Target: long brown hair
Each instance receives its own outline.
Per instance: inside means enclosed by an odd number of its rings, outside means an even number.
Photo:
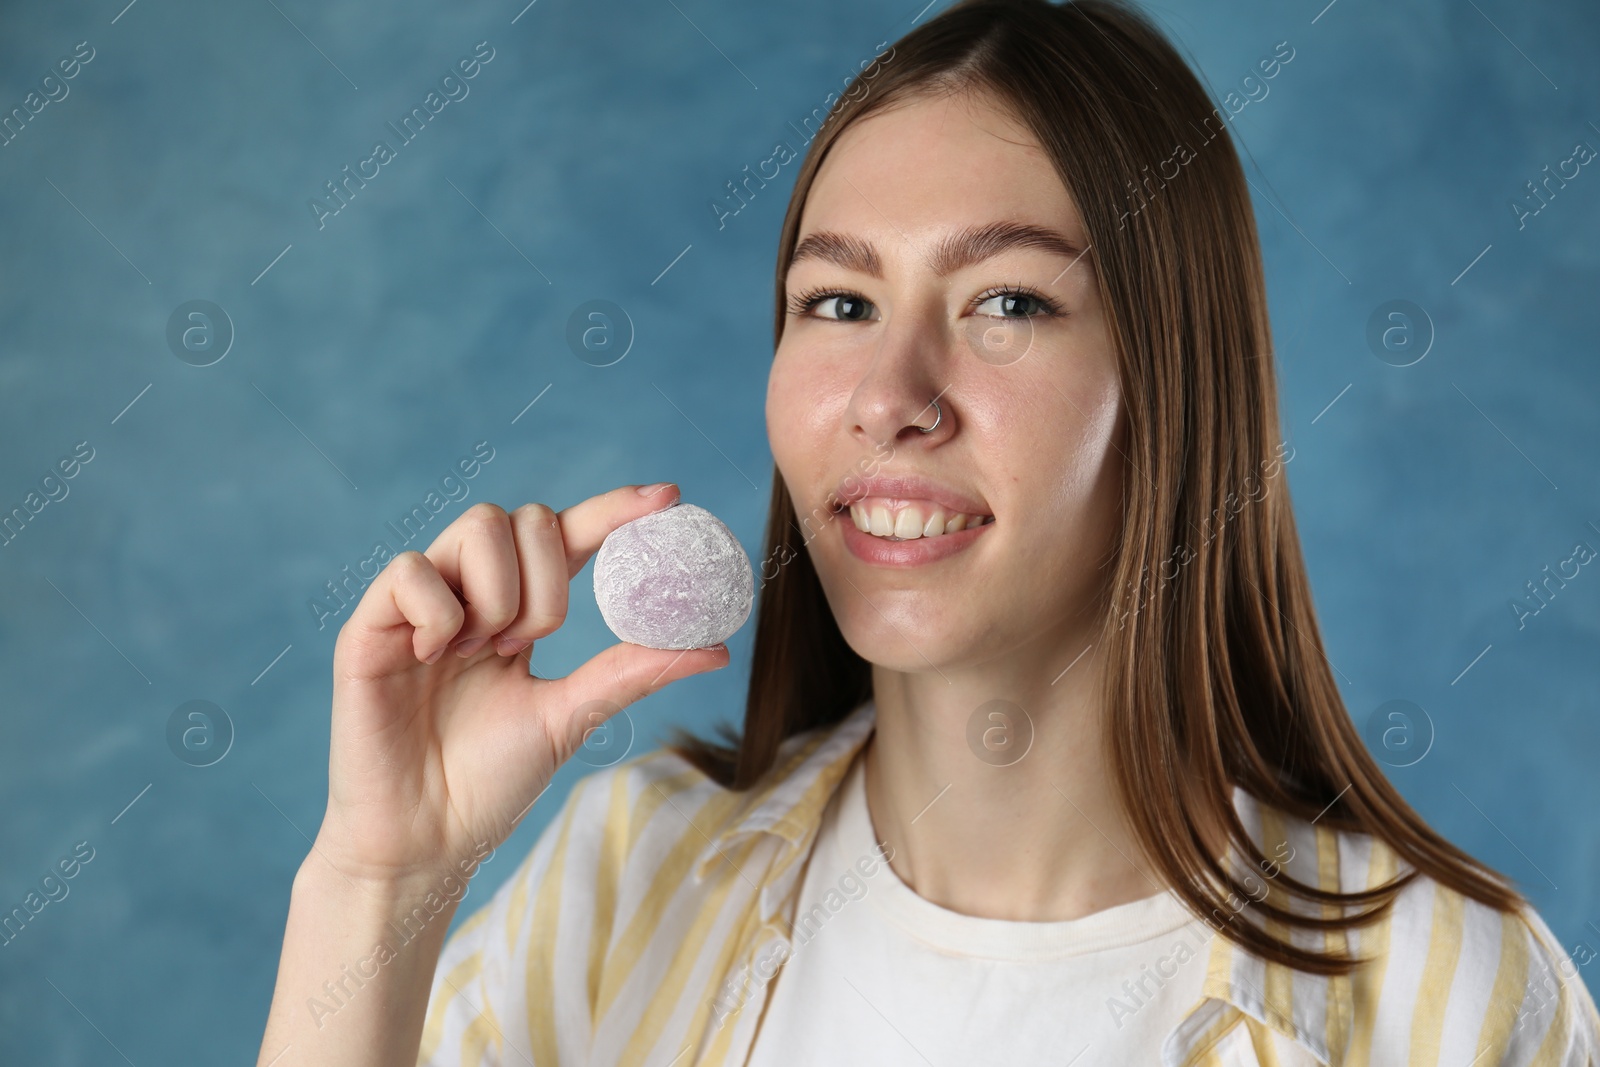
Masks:
[[[1285,927],[1333,932],[1377,921],[1418,871],[1483,904],[1509,911],[1526,903],[1505,879],[1434,832],[1389,783],[1348,716],[1324,653],[1281,463],[1274,363],[1259,245],[1246,179],[1226,130],[1229,122],[1161,31],[1138,10],[1117,0],[963,0],[899,40],[855,80],[825,122],[800,164],[778,245],[774,345],[785,326],[785,278],[808,191],[833,141],[854,121],[920,94],[988,90],[1010,105],[1047,152],[1084,220],[1128,410],[1123,528],[1103,598],[1104,699],[1118,790],[1143,852],[1196,915],[1208,915],[1250,892],[1205,846],[1219,830],[1254,864],[1271,864],[1250,838],[1230,802],[1236,784],[1269,807],[1337,829],[1373,834],[1416,868],[1382,885],[1354,893],[1328,892],[1282,873],[1275,880],[1287,894],[1338,910],[1292,909],[1262,899],[1255,907]],[[728,789],[747,790],[770,771],[782,740],[838,721],[871,695],[870,666],[847,645],[829,608],[781,475],[774,470],[752,669],[742,736],[720,724],[721,744],[678,731],[668,747]],[[1252,922],[1227,923],[1219,931],[1250,953],[1315,974],[1347,974],[1358,961],[1339,952],[1310,952]]]

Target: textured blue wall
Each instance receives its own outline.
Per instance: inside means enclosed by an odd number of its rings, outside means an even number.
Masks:
[[[719,230],[710,202],[878,48],[910,28],[919,4],[854,0],[776,6],[709,0],[455,5],[118,0],[6,7],[0,15],[0,109],[18,107],[81,41],[92,55],[0,152],[0,506],[63,491],[0,550],[0,910],[16,905],[81,841],[94,857],[0,954],[0,1062],[249,1063],[265,1021],[291,878],[325,805],[330,663],[339,616],[320,628],[307,603],[484,440],[494,453],[424,539],[473,501],[570,503],[621,483],[674,479],[758,552],[770,467],[763,418],[774,243],[794,165]],[[1330,657],[1358,722],[1393,699],[1420,707],[1384,755],[1406,795],[1451,839],[1521,880],[1566,945],[1600,945],[1600,565],[1564,564],[1572,579],[1520,621],[1511,601],[1600,537],[1599,164],[1587,164],[1535,215],[1511,207],[1526,183],[1600,140],[1600,9],[1571,0],[1528,10],[1503,0],[1173,2],[1157,9],[1221,99],[1283,40],[1295,55],[1238,115],[1268,265],[1294,495]],[[307,202],[378,139],[482,41],[494,58],[337,213],[319,219]],[[644,746],[668,725],[738,717],[751,633],[732,641],[737,669],[686,681],[632,709]],[[622,305],[636,334],[626,358],[605,368],[576,359],[565,338],[573,310],[595,298]],[[191,699],[217,704],[234,724],[231,750],[209,767],[186,766],[168,749],[168,718]],[[612,640],[588,595],[575,595],[569,625],[537,651],[539,669],[563,673]],[[462,918],[512,870],[585,767],[573,762],[482,874]],[[232,323],[231,348],[178,358],[167,338],[173,312],[195,299],[219,304]],[[1392,299],[1424,308],[1434,338],[1421,362],[1368,344],[1369,319]]]

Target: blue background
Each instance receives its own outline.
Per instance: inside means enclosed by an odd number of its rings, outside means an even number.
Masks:
[[[495,454],[424,540],[473,502],[568,504],[622,483],[674,479],[759,553],[771,469],[763,413],[775,241],[796,162],[720,230],[709,204],[880,47],[909,30],[921,4],[859,0],[758,6],[717,0],[424,4],[111,2],[8,5],[0,16],[0,108],[10,110],[82,39],[96,55],[0,155],[0,508],[10,510],[81,440],[95,456],[0,555],[0,911],[16,906],[56,861],[86,839],[96,856],[0,955],[0,1062],[40,1064],[253,1063],[270,998],[291,879],[325,806],[331,654],[339,617],[320,630],[307,604],[483,440]],[[1581,139],[1600,148],[1600,9],[1570,1],[1529,9],[1498,0],[1184,2],[1155,9],[1220,98],[1283,40],[1296,54],[1238,119],[1266,257],[1294,499],[1330,657],[1358,723],[1390,699],[1412,701],[1426,713],[1393,780],[1450,839],[1518,879],[1567,947],[1600,944],[1600,566],[1588,565],[1520,630],[1509,602],[1582,541],[1600,548],[1599,165],[1591,164],[1520,230],[1509,201]],[[469,88],[320,230],[307,202],[483,40],[496,51]],[[736,668],[683,682],[631,709],[639,746],[654,746],[674,721],[701,727],[740,716],[752,626],[731,641]],[[225,708],[237,735],[223,760],[199,769],[175,759],[165,737],[172,710],[197,698]],[[225,359],[204,368],[177,359],[165,340],[173,309],[198,298],[223,306],[237,334]],[[592,298],[622,305],[636,335],[625,359],[605,368],[577,359],[565,340],[569,315]],[[1367,347],[1368,317],[1394,298],[1426,308],[1437,336],[1422,362],[1395,368]],[[567,627],[536,651],[540,671],[563,674],[608,643],[584,570]],[[459,922],[510,873],[586,766],[573,761],[476,881]]]

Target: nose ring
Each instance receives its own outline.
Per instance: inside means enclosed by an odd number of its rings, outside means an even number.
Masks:
[[[942,410],[938,404],[936,396],[931,403],[936,412],[936,418],[934,422],[930,427],[924,428],[918,426],[919,431],[925,434],[930,433],[938,427],[942,421]]]

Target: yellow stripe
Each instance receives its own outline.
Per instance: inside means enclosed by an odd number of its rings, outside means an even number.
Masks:
[[[594,907],[588,966],[588,1000],[592,1017],[598,1003],[601,975],[615,917],[618,883],[630,845],[627,820],[628,773],[620,772],[613,775],[608,806],[600,848],[598,868],[593,889]]]
[[[1264,1008],[1270,1019],[1276,1013],[1282,1025],[1291,1025],[1293,1002],[1292,982],[1293,970],[1282,964],[1264,960]],[[1279,1061],[1272,1029],[1248,1015],[1243,1022],[1261,1067],[1278,1067]],[[1262,829],[1262,850],[1269,858],[1281,855],[1277,845],[1288,842],[1282,812],[1263,804],[1260,809]],[[1268,888],[1267,900],[1284,906],[1288,905],[1288,895],[1275,877],[1265,878]],[[1287,924],[1269,918],[1265,923],[1266,931],[1280,937],[1287,937]],[[1266,873],[1258,868],[1258,877],[1264,877]],[[1286,868],[1279,867],[1279,873],[1286,873]]]
[[[1358,953],[1368,961],[1354,971],[1352,977],[1352,1036],[1349,1053],[1343,1067],[1369,1067],[1377,1015],[1388,965],[1389,939],[1391,918],[1387,918],[1360,929]],[[1392,879],[1397,872],[1396,853],[1374,835],[1371,840],[1367,888],[1374,888]]]
[[[1292,1028],[1293,1011],[1292,969],[1282,963],[1264,959],[1264,1009],[1275,1024]],[[1278,849],[1280,842],[1287,843],[1282,816],[1278,810],[1267,805],[1260,807],[1262,830],[1262,850],[1269,860],[1281,854]],[[1256,876],[1265,880],[1267,887],[1267,901],[1286,908],[1289,902],[1288,893],[1276,878],[1264,878],[1265,872],[1257,870]],[[1287,939],[1288,925],[1275,919],[1265,919],[1265,932],[1281,939]],[[1286,868],[1280,868],[1280,873],[1286,873]]]
[[[697,769],[692,768],[681,773],[652,781],[646,772],[644,776],[647,783],[636,800],[628,824],[627,854],[631,854],[638,835],[646,830],[657,810],[671,798],[675,797],[697,784],[706,780],[706,776]]]
[[[1563,1063],[1568,1048],[1567,1031],[1570,1025],[1571,991],[1568,987],[1568,980],[1564,980],[1557,970],[1553,969],[1551,976],[1556,982],[1558,987],[1555,1016],[1536,1054],[1528,1067],[1544,1067]],[[1527,935],[1543,943],[1531,927]],[[1582,981],[1576,975],[1569,981]]]
[[[555,952],[567,848],[574,816],[590,778],[583,778],[576,783],[565,807],[566,811],[549,864],[537,888],[530,927],[525,982],[526,1013],[530,1032],[528,1036],[534,1062],[542,1067],[558,1065],[554,996],[555,982],[571,982],[574,976],[556,973]]]
[[[1324,1041],[1331,1057],[1338,1059],[1349,1036],[1349,977],[1329,977]],[[1326,826],[1315,826],[1318,855],[1319,888],[1332,893],[1340,890],[1338,842],[1338,833]],[[1346,931],[1324,931],[1323,950],[1349,956],[1349,941]],[[1339,918],[1340,910],[1336,905],[1324,904],[1321,911],[1324,918]]]
[[[1246,1027],[1251,1039],[1252,1048],[1261,1067],[1279,1067],[1280,1060],[1277,1053],[1276,1032],[1253,1018],[1247,1016],[1245,1020]]]
[[[482,1063],[485,1050],[492,1041],[497,1052],[501,1052],[504,1039],[493,1013],[492,1005],[486,998],[481,1010],[463,1032],[458,1062],[461,1067],[478,1067]]]
[[[607,1016],[618,993],[658,932],[664,913],[687,878],[708,837],[698,827],[720,827],[744,798],[739,793],[718,789],[688,818],[689,822],[654,875],[648,890],[606,959],[595,1010],[595,1020],[602,1020]]]
[[[475,978],[481,971],[483,963],[482,951],[472,953],[455,966],[436,989],[435,999],[426,1021],[420,1044],[419,1060],[426,1060],[434,1054],[442,1040],[448,1004],[455,996],[459,987]],[[477,911],[459,927],[451,939],[466,937],[487,918],[488,908]]]
[[[1251,1020],[1238,1009],[1230,1004],[1211,1025],[1195,1036],[1183,1067],[1226,1067],[1217,1049],[1217,1044],[1244,1019],[1247,1026]],[[1212,962],[1216,963],[1216,956],[1212,956]]]
[[[848,757],[841,755],[821,770],[790,812],[776,822],[772,828],[776,831],[787,829],[793,836],[790,840],[798,839],[818,826],[820,813],[847,771],[858,750]],[[806,757],[824,740],[819,737],[817,745],[807,744],[799,755],[800,759]]]
[[[1208,958],[1207,973],[1202,986],[1202,998],[1209,997],[1231,1002],[1232,998],[1232,970],[1235,947],[1220,931],[1213,928],[1211,953]]]
[[[628,1043],[616,1061],[617,1067],[637,1067],[652,1057],[667,1024],[684,994],[689,978],[705,953],[705,944],[712,928],[721,914],[731,891],[746,880],[739,871],[763,839],[756,834],[732,855],[733,866],[720,868],[708,879],[709,887],[698,908],[693,922],[676,947],[669,967],[657,982],[649,1002],[642,1013],[625,1021],[633,1027]],[[720,982],[720,973],[740,946],[741,937],[728,937],[718,946],[712,981]],[[689,1035],[702,1034],[708,1023],[711,1005],[706,997],[697,1007],[690,1024]],[[747,913],[757,911],[753,901]],[[600,1025],[608,1021],[602,1015]]]
[[[1444,1020],[1455,975],[1459,964],[1464,921],[1464,896],[1436,882],[1432,910],[1429,949],[1411,1021],[1410,1052],[1408,1064],[1424,1067],[1436,1067],[1441,1047]]]
[[[489,909],[484,905],[463,921],[456,931],[455,936],[464,937],[468,935],[478,926],[486,922],[489,916]]]
[[[768,770],[762,780],[765,784],[740,794],[735,794],[740,801],[735,810],[727,815],[726,822],[730,824],[719,831],[714,840],[721,844],[722,838],[740,827],[750,815],[768,801],[776,791],[785,785],[808,758],[828,740],[832,733],[831,729],[820,730],[800,745],[785,759]],[[818,784],[814,782],[793,807],[770,828],[784,837],[779,827],[793,831],[795,827],[815,826],[819,821],[821,804],[817,803]],[[826,767],[818,776],[826,778]]]
[[[512,876],[512,889],[509,901],[509,909],[503,931],[507,956],[514,955],[521,928],[522,920],[526,912],[526,902],[530,887],[534,851],[530,849]]]
[[[1502,912],[1499,960],[1489,1006],[1482,1023],[1475,1050],[1478,1061],[1499,1064],[1505,1057],[1526,990],[1529,959],[1528,947],[1520,919],[1514,913]],[[1485,1058],[1485,1051],[1493,1053]]]
[[[732,1039],[743,1010],[750,1005],[746,1003],[730,1013],[723,1026],[715,1032],[710,1044],[700,1063],[704,1067],[726,1067]],[[731,962],[738,958],[724,951],[713,968],[711,978],[702,998],[703,1002],[714,1003],[722,985],[726,982]],[[736,953],[752,943],[752,930],[757,920],[757,907],[752,907],[747,912],[728,944],[734,947]],[[706,1012],[706,1021],[702,1022],[697,1018],[691,1029],[700,1032],[711,1023],[710,1012]],[[766,999],[766,986],[762,986],[759,993],[752,994],[752,999],[759,999],[764,1010]]]
[[[780,881],[793,865],[807,858],[811,851],[806,843],[813,845],[816,834],[820,832],[821,813],[860,750],[847,757],[841,757],[819,774],[817,781],[810,786],[790,814],[773,826],[776,831],[787,821],[791,827],[800,831],[790,843],[794,846],[780,855],[762,885]],[[803,886],[803,879],[797,878],[785,898],[778,906],[780,910],[789,908],[798,896]],[[809,811],[809,822],[793,820],[794,811]]]

